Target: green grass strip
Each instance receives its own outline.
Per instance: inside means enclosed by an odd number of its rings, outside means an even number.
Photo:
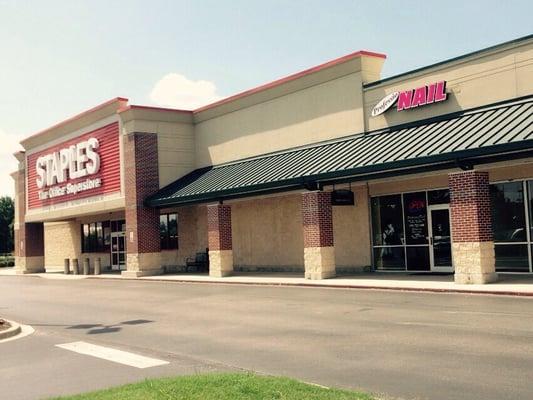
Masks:
[[[64,400],[372,400],[375,398],[367,394],[344,390],[326,388],[297,381],[292,379],[280,377],[261,376],[253,374],[206,374],[204,375],[184,376],[175,378],[151,379],[141,382],[90,393],[66,397],[54,398]]]

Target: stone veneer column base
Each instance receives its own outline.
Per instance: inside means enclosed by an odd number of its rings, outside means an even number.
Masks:
[[[17,256],[15,258],[15,273],[18,274],[42,273],[46,271],[45,270],[44,256],[23,257]]]
[[[209,250],[209,276],[218,278],[228,276],[233,274],[233,250]]]
[[[314,280],[332,278],[336,276],[335,259],[335,255],[334,246],[328,247],[308,247],[304,248],[305,278]]]
[[[460,284],[483,284],[497,281],[498,276],[494,269],[495,261],[494,242],[488,241],[486,242],[457,242],[452,244],[452,254],[455,271],[455,283]]]
[[[145,276],[158,275],[163,273],[163,269],[161,265],[161,255],[158,251],[157,253],[128,253],[126,256],[126,263],[127,271],[122,271],[121,275],[125,277],[140,277]]]

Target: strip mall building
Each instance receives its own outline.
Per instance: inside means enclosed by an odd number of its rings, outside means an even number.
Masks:
[[[183,270],[186,260],[208,250],[210,275],[219,277],[244,271],[299,272],[308,279],[320,279],[363,270],[415,272],[454,272],[456,283],[486,283],[496,280],[498,272],[533,273],[533,35],[385,79],[379,77],[386,56],[363,50],[192,111],[129,105],[125,98],[116,98],[21,141],[24,151],[16,154],[19,170],[13,173],[16,190],[16,269],[21,273],[62,270],[64,258],[101,258],[103,266],[131,277]]]

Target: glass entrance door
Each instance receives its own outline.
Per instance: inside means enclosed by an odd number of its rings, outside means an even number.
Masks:
[[[126,258],[125,239],[125,232],[111,232],[111,265],[113,270],[126,270],[125,256]]]
[[[429,228],[430,256],[431,270],[437,272],[453,272],[452,259],[451,242],[450,215],[448,204],[429,206]]]

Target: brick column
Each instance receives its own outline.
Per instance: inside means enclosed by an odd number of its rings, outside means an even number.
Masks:
[[[334,242],[331,197],[331,193],[327,192],[316,191],[302,194],[302,214],[304,245],[304,255],[305,279],[322,279],[336,276]]]
[[[473,170],[449,174],[452,239],[452,257],[455,270],[455,282],[461,284],[481,284],[495,281],[497,277],[495,270],[495,258],[491,216],[491,210],[488,173]]]
[[[156,192],[159,188],[158,145],[156,134],[148,133],[131,133],[124,137],[124,164],[126,216],[126,264],[127,270],[121,273],[125,276],[135,277],[158,274],[162,272],[161,264],[160,243],[159,210],[145,206],[144,201],[148,196]]]
[[[14,231],[15,259],[16,273],[21,274],[45,272],[44,253],[44,230],[43,223],[38,222],[34,223],[26,223],[26,198],[25,155],[22,151],[15,155],[19,161],[19,169],[11,175],[14,180],[15,188],[15,197],[14,202],[15,210]]]
[[[231,221],[231,207],[228,205],[215,204],[217,205],[207,205],[208,240],[209,250],[209,274],[213,277],[223,277],[233,274],[232,228]]]

